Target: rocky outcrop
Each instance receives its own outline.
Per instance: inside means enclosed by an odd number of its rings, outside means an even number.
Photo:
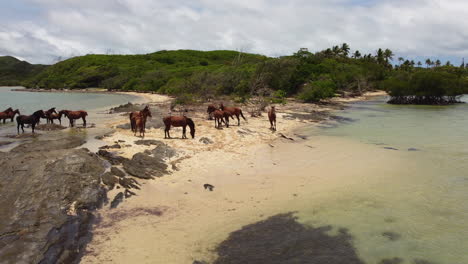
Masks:
[[[5,263],[73,263],[79,255],[83,245],[86,241],[86,235],[93,217],[90,210],[98,207],[105,196],[104,190],[100,183],[100,178],[104,171],[103,162],[94,154],[85,149],[72,149],[84,143],[84,139],[77,137],[69,137],[55,140],[40,140],[20,145],[9,152],[0,154],[0,211],[0,259]]]

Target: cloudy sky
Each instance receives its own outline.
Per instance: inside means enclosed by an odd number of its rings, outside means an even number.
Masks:
[[[35,63],[54,63],[59,57],[64,58],[92,53],[135,54],[148,53],[164,49],[196,49],[200,50],[229,49],[258,53],[272,56],[289,55],[303,46],[314,52],[346,41],[353,50],[358,49],[363,53],[373,52],[379,47],[392,49],[397,55],[417,59],[440,57],[444,60],[449,59],[458,64],[464,56],[468,56],[468,0],[462,0],[198,0],[0,0],[0,55],[10,55]]]

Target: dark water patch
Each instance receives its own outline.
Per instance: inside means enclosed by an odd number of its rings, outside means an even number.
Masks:
[[[8,145],[14,143],[11,141],[0,141],[0,147]]]
[[[355,119],[347,117],[340,116],[334,115],[332,115],[331,114],[330,119],[336,121],[340,123],[349,123],[358,121],[358,119]]]
[[[395,232],[387,231],[388,232],[383,232],[382,235],[383,236],[387,238],[391,241],[399,240],[401,237],[401,235]]]
[[[403,259],[402,259],[398,257],[394,257],[396,258],[387,259],[383,259],[379,262],[377,263],[380,264],[399,264],[403,263]]]
[[[299,223],[292,213],[274,215],[266,220],[245,226],[241,229],[230,234],[227,239],[217,246],[216,251],[219,257],[213,262],[217,264],[224,263],[236,264],[253,263],[267,263],[271,264],[282,263],[309,263],[344,264],[361,264],[365,263],[357,255],[356,250],[352,244],[352,237],[346,229],[340,229],[338,234],[333,236],[327,233],[333,228],[330,226],[316,227],[306,226]]]
[[[420,149],[414,148],[409,148],[406,150],[411,151],[422,151]]]
[[[298,119],[302,121],[307,121],[318,122],[326,119],[329,115],[329,113],[324,111],[311,111],[313,112],[299,113],[288,113],[283,115],[283,118],[289,120],[294,120]]]

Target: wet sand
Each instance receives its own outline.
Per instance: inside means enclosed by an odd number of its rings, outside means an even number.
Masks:
[[[269,123],[265,112],[262,117],[252,118],[246,115],[248,123],[241,120],[241,125],[237,127],[237,121],[231,121],[231,128],[214,129],[214,121],[207,121],[205,111],[189,112],[188,116],[193,117],[196,124],[196,139],[180,140],[181,129],[173,129],[171,134],[175,139],[165,140],[163,128],[154,128],[147,131],[145,139],[153,139],[162,141],[177,151],[177,155],[168,160],[170,174],[151,180],[140,180],[141,189],[114,209],[106,207],[98,211],[101,220],[94,228],[92,241],[86,246],[87,254],[81,259],[83,263],[191,263],[195,260],[213,261],[217,258],[214,250],[229,234],[245,225],[282,213],[301,209],[310,203],[318,202],[332,195],[345,192],[351,185],[362,184],[362,176],[372,170],[379,170],[384,160],[389,166],[401,162],[401,157],[386,150],[360,144],[342,139],[323,137],[306,138],[298,129],[317,122],[316,118],[300,118],[315,111],[331,110],[328,106],[293,103],[278,107],[278,132],[269,131]],[[117,128],[113,135],[104,139],[109,145],[124,139],[126,147],[113,150],[120,155],[130,159],[136,153],[152,150],[154,146],[137,145],[133,142],[138,139],[128,130]],[[199,141],[204,136],[214,143],[205,144]],[[213,191],[205,190],[204,184],[214,185]],[[127,120],[116,120],[111,125],[116,126]],[[108,195],[116,194],[116,189]],[[163,99],[157,103],[165,103]]]

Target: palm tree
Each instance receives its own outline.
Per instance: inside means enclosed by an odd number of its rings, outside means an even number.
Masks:
[[[432,61],[428,58],[429,59],[426,59],[425,63],[427,66],[427,68],[430,68],[428,67],[432,65]]]
[[[333,46],[332,49],[333,55],[339,55],[340,51],[341,53],[341,48],[340,50],[339,46]]]
[[[400,63],[401,66],[402,62],[404,62],[404,58],[403,57],[399,57],[398,60]]]
[[[377,51],[376,58],[377,56],[377,61],[379,64],[383,64],[385,56],[384,58],[384,52],[380,47]]]
[[[452,66],[450,62],[451,61],[447,61],[445,65],[446,66]]]
[[[361,53],[357,50],[356,50],[353,55],[353,57],[357,59],[361,57]]]
[[[388,65],[389,61],[389,60],[393,60],[394,53],[390,50],[389,49],[385,49],[384,54],[383,54],[386,62]]]
[[[345,57],[347,57],[349,53],[350,49],[349,45],[347,43],[343,43],[341,47],[341,51]]]
[[[441,66],[441,62],[438,58],[435,63],[436,68],[437,67],[440,67]]]
[[[418,61],[417,65],[419,66],[417,67],[421,67],[422,65],[421,61]]]

